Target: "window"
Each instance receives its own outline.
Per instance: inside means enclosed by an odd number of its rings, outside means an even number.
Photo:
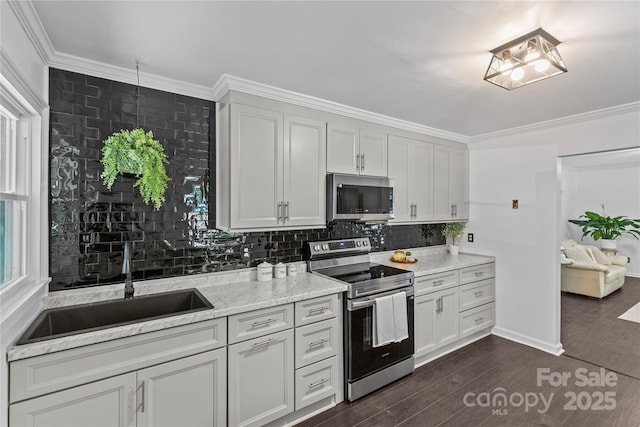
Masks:
[[[28,199],[27,188],[27,179],[29,170],[26,161],[28,157],[28,147],[26,141],[29,128],[29,120],[21,118],[20,110],[7,99],[3,98],[0,107],[0,287],[19,279],[25,275],[26,253],[26,216]]]

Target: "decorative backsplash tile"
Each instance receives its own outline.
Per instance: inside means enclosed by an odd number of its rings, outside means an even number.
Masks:
[[[216,170],[209,153],[215,153],[214,102],[140,87],[139,113],[136,117],[136,86],[52,68],[50,74],[50,268],[51,291],[121,282],[124,278],[121,272],[124,241],[134,241],[132,268],[134,280],[175,277],[206,272],[229,270],[254,266],[265,260],[272,262],[290,262],[304,260],[304,242],[360,236],[370,236],[373,251],[443,244],[440,224],[399,226],[377,224],[337,223],[321,229],[230,234],[213,228],[214,220],[209,215],[209,204],[216,198],[209,185],[209,173]],[[135,128],[137,119],[143,129],[152,131],[169,157],[167,173],[171,179],[163,206],[157,211],[143,203],[132,178],[119,177],[110,191],[105,188],[100,177],[102,170],[100,162],[102,143],[112,132]]]

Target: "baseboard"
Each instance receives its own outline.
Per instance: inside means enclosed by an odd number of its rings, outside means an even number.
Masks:
[[[626,277],[639,278],[640,278],[640,274],[631,273],[627,272]]]
[[[497,327],[494,327],[492,331],[493,335],[528,346],[554,355],[559,356],[565,352],[561,343],[556,344],[552,344],[512,331]]]

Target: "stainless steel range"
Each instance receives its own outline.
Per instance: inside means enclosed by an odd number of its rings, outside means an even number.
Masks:
[[[414,303],[413,272],[369,262],[370,242],[368,238],[349,239],[313,242],[309,242],[309,271],[346,282],[349,286],[346,294],[344,311],[345,391],[348,400],[353,401],[414,371]],[[406,307],[406,313],[401,313],[401,319],[406,322],[407,337],[381,345],[374,341],[374,335],[379,338],[377,327],[389,325],[379,325],[382,300],[389,296],[402,299],[400,307]],[[373,308],[379,307],[377,314]]]

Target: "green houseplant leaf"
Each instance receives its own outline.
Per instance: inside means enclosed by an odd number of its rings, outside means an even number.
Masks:
[[[151,131],[146,133],[141,128],[132,130],[122,130],[109,136],[102,147],[102,157],[101,162],[104,168],[101,176],[106,187],[110,190],[118,175],[127,173],[135,175],[137,179],[134,186],[138,188],[146,204],[153,203],[156,210],[160,207],[165,200],[165,193],[169,179],[164,166],[168,159],[163,148],[158,141],[154,139]]]
[[[567,222],[580,226],[582,233],[582,239],[586,236],[591,236],[594,240],[607,239],[614,240],[624,234],[628,234],[638,239],[640,238],[640,219],[630,219],[625,216],[621,216],[611,217],[606,215],[605,206],[602,204],[603,215],[591,211],[587,211],[577,219],[571,219]]]
[[[447,223],[444,227],[442,231],[442,235],[446,238],[452,238],[452,244],[455,245],[456,239],[462,238],[464,234],[464,230],[466,226],[466,222],[450,222],[452,223]]]

